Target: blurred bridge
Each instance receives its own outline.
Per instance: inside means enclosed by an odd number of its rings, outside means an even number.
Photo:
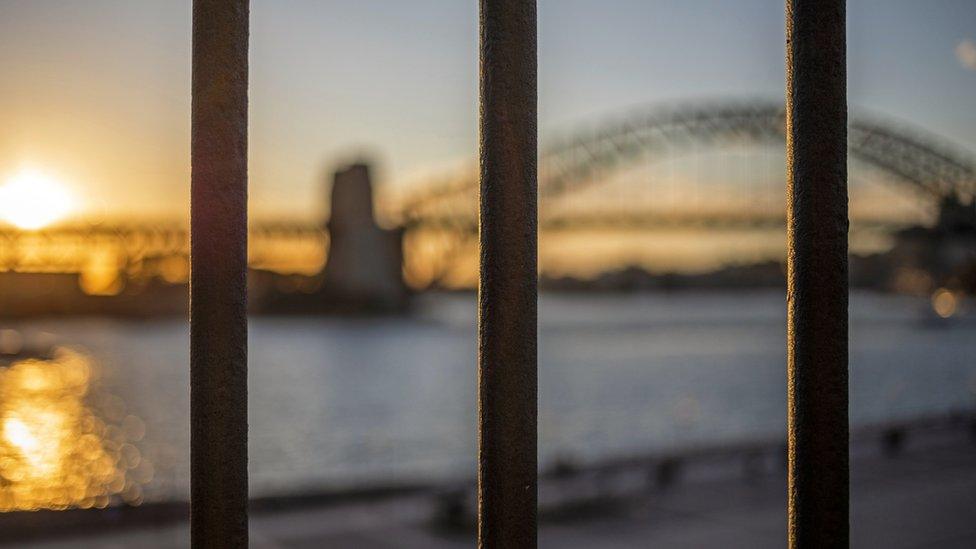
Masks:
[[[739,230],[781,229],[785,224],[785,171],[782,165],[786,115],[782,103],[765,101],[721,101],[658,106],[624,113],[581,128],[551,142],[540,154],[540,228],[543,234],[558,231],[646,231],[684,229]],[[971,202],[976,194],[976,163],[973,156],[934,134],[896,121],[852,114],[849,133],[852,231],[890,232],[917,224],[932,224],[942,204]],[[453,235],[441,240],[439,277],[450,271],[459,256],[472,254],[477,232],[477,174],[472,170],[427,186],[403,200],[397,219],[410,233]],[[780,147],[771,157],[778,162],[765,186],[725,184],[725,190],[701,183],[699,174],[681,181],[644,175],[621,185],[619,175],[637,167],[744,147],[759,150]],[[891,198],[909,208],[887,209],[879,203]],[[759,179],[759,173],[745,174],[745,178]],[[718,179],[733,175],[719,172]]]
[[[570,231],[633,232],[679,229],[750,230],[779,229],[784,225],[785,199],[781,149],[770,155],[764,150],[784,146],[785,117],[782,103],[765,101],[721,101],[659,106],[624,113],[581,128],[543,146],[540,161],[540,228],[543,235]],[[924,130],[883,118],[862,116],[855,112],[851,115],[849,139],[851,166],[851,231],[890,232],[907,226],[933,222],[942,203],[968,204],[976,195],[976,162],[971,154]],[[184,277],[189,235],[183,225],[152,226],[136,225],[65,227],[33,232],[0,229],[0,270],[80,272],[96,261],[107,262],[131,276],[149,273],[174,281]],[[473,169],[412,187],[413,191],[387,205],[381,216],[387,224],[404,228],[405,273],[414,285],[432,284],[456,267],[462,257],[476,253],[478,176]],[[275,271],[311,274],[323,269],[329,237],[324,224],[273,222],[251,225],[251,266]],[[750,183],[706,184],[692,176],[681,179],[643,175],[621,183],[620,174],[643,167],[746,147],[780,163],[767,174],[765,186],[752,184],[764,177],[754,169],[726,165],[712,166],[711,179],[739,179]],[[858,189],[879,187],[911,210],[876,207],[878,191],[860,193]],[[107,259],[76,252],[101,248],[115,250]],[[295,265],[296,256],[305,263]]]
[[[548,206],[556,200],[594,185],[606,183],[608,173],[629,167],[637,162],[658,160],[682,152],[733,145],[782,145],[785,139],[785,115],[782,103],[754,101],[750,102],[724,102],[657,107],[625,114],[583,129],[544,148],[540,160],[540,215],[543,225],[566,227],[579,223],[592,227],[600,221],[612,226],[621,223],[615,211],[599,219],[585,215],[561,215],[555,218]],[[976,163],[971,155],[940,138],[923,130],[883,119],[855,116],[850,121],[849,147],[852,159],[888,174],[890,183],[914,195],[919,200],[934,205],[951,196],[967,202],[976,192]],[[476,229],[477,174],[469,173],[427,188],[406,200],[402,208],[405,227],[447,227],[470,231]],[[774,219],[763,213],[736,215],[720,213],[681,216],[671,219],[642,218],[638,224],[656,226],[663,223],[700,225],[713,222],[723,226],[784,223],[782,216]],[[898,225],[898,220],[888,220],[893,225]]]

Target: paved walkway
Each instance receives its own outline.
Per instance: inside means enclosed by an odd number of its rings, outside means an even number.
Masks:
[[[539,545],[551,548],[698,548],[707,547],[738,548],[785,547],[785,478],[781,469],[744,481],[740,475],[702,475],[684,480],[668,490],[634,495],[623,502],[542,522]],[[957,430],[912,437],[898,457],[884,457],[877,448],[857,448],[853,465],[853,546],[869,548],[976,547],[976,445],[968,432]],[[466,548],[474,546],[473,531],[448,534],[430,526],[436,505],[434,498],[420,495],[379,502],[342,505],[285,512],[256,514],[252,519],[251,547],[272,549],[330,547],[364,549],[394,548]],[[89,547],[101,549],[130,548],[175,548],[188,546],[187,525],[179,524],[162,528],[16,545],[41,549]]]

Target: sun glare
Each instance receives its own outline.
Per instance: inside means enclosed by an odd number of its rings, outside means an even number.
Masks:
[[[19,228],[29,230],[39,229],[63,219],[74,210],[76,205],[74,198],[67,188],[56,180],[40,172],[32,170],[23,170],[8,179],[4,184],[0,185],[0,219]]]

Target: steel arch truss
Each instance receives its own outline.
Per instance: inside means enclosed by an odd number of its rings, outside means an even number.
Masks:
[[[642,158],[691,147],[708,147],[739,143],[765,144],[784,142],[785,115],[782,103],[766,101],[722,101],[654,107],[630,113],[575,132],[566,139],[558,140],[541,152],[539,193],[543,199],[552,199],[598,182],[594,175],[625,167]],[[851,116],[848,140],[851,157],[892,176],[892,181],[915,193],[923,201],[937,203],[948,196],[970,201],[976,194],[976,162],[973,157],[945,140],[923,130],[876,117]],[[402,215],[407,225],[452,225],[451,221],[466,217],[467,209],[460,204],[473,199],[477,181],[475,174],[468,174],[421,193],[406,202]]]

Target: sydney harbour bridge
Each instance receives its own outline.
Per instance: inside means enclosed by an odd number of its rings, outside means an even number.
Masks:
[[[755,101],[723,101],[656,106],[620,114],[579,129],[542,147],[540,158],[540,228],[542,235],[568,231],[637,232],[689,229],[704,231],[781,230],[785,225],[785,184],[782,164],[786,117],[782,103]],[[976,163],[970,154],[928,131],[884,118],[861,116],[854,112],[850,118],[849,142],[852,195],[851,214],[852,234],[860,231],[888,233],[914,224],[932,224],[945,204],[969,204],[976,194]],[[441,246],[423,262],[427,277],[447,276],[461,257],[474,255],[477,238],[477,175],[471,170],[431,185],[400,202],[399,219],[409,234],[442,234]],[[701,183],[701,174],[680,180],[660,174],[615,182],[616,175],[647,164],[674,163],[676,158],[698,156],[729,149],[754,151],[747,161],[758,165],[773,159],[773,174],[763,186],[753,184],[762,176],[754,169],[726,163],[724,168],[745,173],[733,174],[719,170],[710,177],[719,181],[718,186]],[[889,208],[871,202],[895,202],[907,207]]]
[[[584,231],[637,233],[679,229],[712,230],[779,230],[786,224],[783,155],[785,119],[783,103],[759,100],[725,101],[650,106],[611,116],[542,144],[539,162],[540,232],[543,242],[548,235]],[[927,131],[888,118],[863,115],[852,108],[849,133],[852,235],[862,231],[887,233],[910,226],[933,223],[945,203],[968,204],[976,197],[976,161],[971,153]],[[477,175],[472,168],[414,185],[379,208],[382,222],[402,228],[404,237],[404,273],[414,286],[436,284],[463,263],[473,263],[477,239]],[[66,248],[85,249],[112,246],[119,252],[114,260],[123,271],[137,261],[163,261],[170,256],[186,257],[189,239],[184,226],[174,225],[83,226],[54,228],[31,233],[12,230],[0,231],[0,270],[34,270],[76,272],[89,260],[64,252]],[[329,237],[324,225],[289,222],[252,223],[251,232],[251,262],[255,267],[273,270],[289,261],[280,254],[303,256],[320,269]],[[702,156],[729,151],[749,151],[746,163],[716,162],[687,171]],[[648,167],[669,165],[670,178]],[[902,207],[883,207],[889,201]]]

